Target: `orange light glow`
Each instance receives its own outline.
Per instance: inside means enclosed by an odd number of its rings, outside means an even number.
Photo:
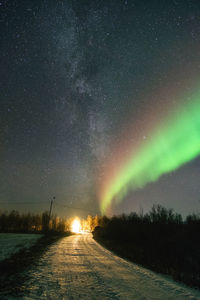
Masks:
[[[71,229],[72,227],[71,231],[72,229],[72,232],[76,233],[80,233],[81,229],[81,227],[80,220],[78,218],[74,219],[74,221],[72,223]]]

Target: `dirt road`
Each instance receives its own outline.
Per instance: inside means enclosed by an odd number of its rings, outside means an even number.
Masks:
[[[111,299],[115,299],[154,300],[159,299],[182,300],[186,299],[195,300],[200,299],[200,292],[194,289],[190,289],[180,284],[174,282],[143,268],[122,259],[105,249],[93,240],[91,234],[85,234],[81,235],[75,235],[61,239],[49,248],[49,249],[41,258],[38,264],[30,269],[28,273],[29,278],[24,284],[23,290],[24,292],[22,299]]]

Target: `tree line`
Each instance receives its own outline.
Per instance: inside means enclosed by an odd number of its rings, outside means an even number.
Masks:
[[[53,216],[50,218],[48,212],[44,212],[41,214],[34,214],[30,213],[22,214],[15,210],[14,210],[10,212],[4,212],[0,211],[0,232],[11,232],[26,233],[35,232],[33,233],[42,232],[53,231],[60,232],[69,231],[70,229],[70,225],[67,219],[61,218],[57,216]]]
[[[8,232],[17,233],[25,233],[50,232],[48,231],[55,232],[65,232],[71,230],[71,225],[74,219],[75,218],[60,218],[59,216],[53,215],[50,219],[49,212],[46,211],[41,214],[34,214],[30,213],[22,214],[15,210],[9,211],[11,212],[0,211],[0,233],[10,233]],[[100,217],[98,216],[94,216],[88,215],[87,219],[81,219],[80,221],[81,225],[81,229],[90,232],[94,230],[97,225],[101,224],[99,223]]]
[[[154,205],[149,213],[143,214],[132,213],[128,215],[115,216],[111,218],[103,217],[99,218],[98,222],[98,226],[94,229],[93,234],[94,238],[121,256],[156,271],[167,274],[172,275],[174,279],[185,282],[190,285],[200,287],[200,241],[199,237],[200,227],[200,216],[196,214],[190,214],[184,220],[180,214],[176,213],[171,209],[167,209],[159,205]]]

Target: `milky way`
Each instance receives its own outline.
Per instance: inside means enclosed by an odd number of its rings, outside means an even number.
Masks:
[[[116,176],[133,149],[137,149],[140,142],[148,142],[151,124],[150,119],[154,117],[153,126],[160,123],[160,119],[180,104],[180,94],[190,93],[199,79],[199,66],[200,8],[199,1],[128,1],[80,1],[76,0],[66,1],[30,1],[2,0],[0,4],[1,27],[0,38],[0,47],[1,51],[0,64],[1,89],[0,108],[0,199],[3,209],[32,210],[39,211],[47,209],[51,198],[56,197],[54,212],[60,214],[77,214],[76,210],[64,209],[64,205],[86,209],[99,213],[102,199],[102,187],[108,186],[113,180],[113,169]],[[159,181],[152,188],[151,193],[144,188],[141,194],[127,194],[121,206],[113,204],[112,213],[130,212],[141,207],[148,208],[155,200],[164,204],[185,211],[199,209],[199,186],[194,178],[188,174],[199,174],[199,160],[195,162],[184,167],[181,174],[172,172],[164,183]],[[170,199],[160,197],[160,188],[163,184],[169,191]],[[181,185],[187,179],[187,185]]]

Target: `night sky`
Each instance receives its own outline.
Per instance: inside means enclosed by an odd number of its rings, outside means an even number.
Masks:
[[[38,212],[48,209],[50,200],[55,196],[54,212],[61,215],[87,215],[90,211],[100,213],[100,208],[102,187],[112,180],[113,174],[110,170],[121,164],[129,149],[133,149],[142,141],[150,139],[151,129],[157,127],[168,112],[174,111],[182,104],[182,98],[187,100],[198,87],[200,76],[200,1],[167,0],[151,1],[118,0],[108,1],[93,0],[87,1],[65,0],[2,0],[0,4],[0,173],[0,209],[13,209]],[[147,184],[143,189],[128,191],[120,204],[113,203],[109,213],[113,214],[128,213],[132,211],[149,210],[154,203],[170,207],[183,214],[200,211],[200,159],[197,157],[176,170],[162,176],[156,182]],[[83,208],[83,211],[69,207]]]

